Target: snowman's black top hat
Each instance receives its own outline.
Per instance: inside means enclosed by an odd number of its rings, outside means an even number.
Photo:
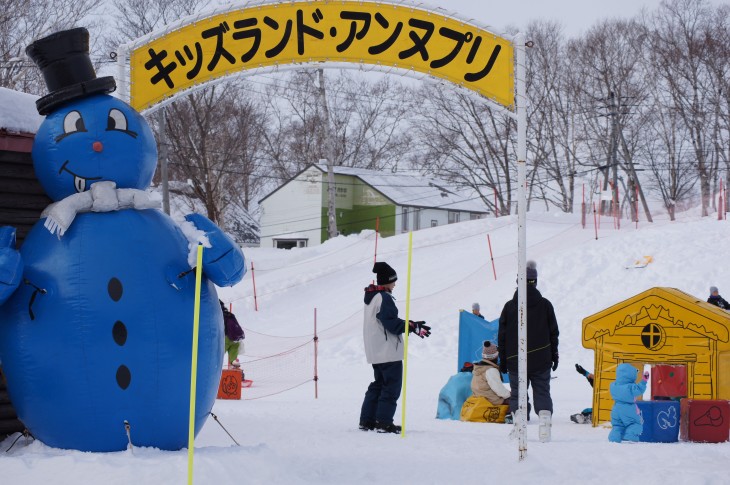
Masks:
[[[89,56],[89,32],[84,28],[75,28],[69,30],[57,32],[46,37],[35,41],[26,48],[26,53],[41,70],[50,93],[36,101],[37,111],[42,115],[46,115],[62,104],[71,100],[99,93],[109,93],[117,89],[113,76],[97,78]]]

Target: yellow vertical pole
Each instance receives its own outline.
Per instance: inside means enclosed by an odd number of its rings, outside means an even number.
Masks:
[[[190,403],[189,426],[188,449],[188,485],[193,485],[194,438],[195,424],[195,414],[197,375],[198,346],[199,334],[200,301],[202,278],[203,254],[203,245],[198,245],[196,269],[196,279],[192,346],[192,354],[190,388]]]
[[[409,336],[410,294],[410,290],[412,258],[412,249],[413,233],[409,231],[408,256],[407,272],[406,295],[405,331],[404,346],[404,361],[402,391],[402,401],[401,436],[405,438],[406,420],[406,397],[408,346]]]

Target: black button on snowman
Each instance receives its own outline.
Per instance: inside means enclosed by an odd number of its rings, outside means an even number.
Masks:
[[[170,218],[158,210],[146,192],[155,171],[157,154],[154,137],[144,118],[125,103],[108,95],[116,87],[112,77],[97,78],[88,56],[88,32],[81,28],[57,33],[33,43],[26,52],[42,70],[50,93],[36,101],[39,112],[47,116],[36,136],[32,154],[37,178],[54,202],[30,232],[20,252],[15,251],[12,229],[0,228],[0,317],[0,356],[17,414],[36,438],[51,446],[89,451],[123,450],[128,445],[124,422],[130,422],[133,444],[174,450],[186,447],[194,297],[194,272],[185,273],[195,264],[194,255],[198,240],[204,244],[195,429],[200,430],[214,402],[223,360],[223,325],[215,285],[230,286],[243,279],[246,264],[240,248],[208,219],[195,213],[185,217],[186,233]],[[190,242],[185,234],[198,235]]]

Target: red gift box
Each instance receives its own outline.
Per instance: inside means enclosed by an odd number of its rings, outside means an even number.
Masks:
[[[730,402],[726,400],[699,400],[686,398],[681,400],[680,407],[680,439],[684,441],[718,443],[728,441],[730,437]]]

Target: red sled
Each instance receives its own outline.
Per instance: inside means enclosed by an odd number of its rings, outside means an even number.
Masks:
[[[241,383],[241,387],[244,388],[248,388],[252,387],[253,382],[254,381],[250,380],[243,379]]]

